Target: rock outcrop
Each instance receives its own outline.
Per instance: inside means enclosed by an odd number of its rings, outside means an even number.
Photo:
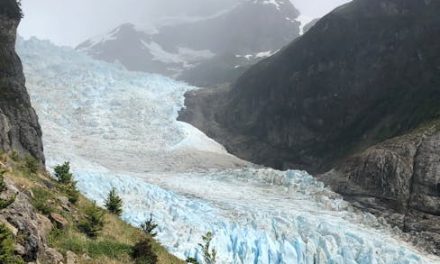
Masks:
[[[0,150],[7,152],[15,151],[22,156],[29,155],[33,156],[43,164],[45,159],[44,158],[42,142],[42,132],[35,112],[31,105],[30,99],[25,86],[25,78],[23,72],[21,61],[15,51],[16,31],[20,21],[21,17],[20,9],[15,0],[3,0],[0,4]]]
[[[24,261],[29,262],[52,263],[56,264],[61,263],[64,259],[63,255],[54,249],[48,246],[47,238],[50,232],[53,228],[53,225],[47,217],[40,214],[33,208],[31,201],[31,192],[25,192],[18,189],[12,181],[7,181],[7,191],[2,195],[9,197],[16,195],[15,201],[7,208],[0,211],[0,223],[4,224],[12,230],[15,237],[21,238],[16,246],[17,253],[22,257]]]
[[[440,123],[436,122],[422,127],[411,133],[384,141],[348,158],[334,169],[317,177],[340,193],[355,205],[371,212],[376,215],[385,217],[389,222],[407,232],[417,234],[415,239],[417,244],[421,244],[435,254],[440,255]]]
[[[440,1],[385,0],[355,0],[340,7],[321,19],[301,37],[275,55],[255,65],[241,77],[232,87],[215,90],[202,90],[189,93],[186,101],[187,109],[181,113],[181,119],[190,122],[226,146],[229,151],[247,160],[281,169],[293,168],[305,169],[316,175],[323,174],[320,178],[354,203],[388,219],[392,223],[406,231],[418,233],[417,238],[424,237],[432,252],[440,253],[439,227],[440,191],[439,131],[425,126],[440,118],[440,43]]]

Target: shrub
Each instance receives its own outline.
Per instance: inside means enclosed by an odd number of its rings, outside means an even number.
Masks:
[[[8,199],[4,200],[6,199],[0,199],[0,209],[4,209],[8,207],[13,203],[15,202],[16,196],[17,195],[14,195]]]
[[[116,190],[117,189],[113,188],[112,189],[109,193],[107,198],[105,202],[105,205],[109,212],[117,215],[121,215],[122,211],[122,207],[123,203],[121,198],[117,195]]]
[[[85,209],[85,215],[83,219],[79,225],[79,229],[83,232],[88,236],[92,238],[96,238],[103,229],[105,223],[104,222],[104,218],[105,212],[97,206],[95,202],[89,206]]]
[[[157,232],[153,231],[157,228],[158,225],[154,222],[152,213],[150,216],[149,220],[145,221],[145,223],[141,224],[141,228],[144,232],[146,234],[154,238],[155,237],[157,236]]]
[[[42,213],[46,215],[48,215],[54,211],[54,210],[51,206],[49,201],[53,198],[52,193],[45,189],[41,188],[35,188],[32,190],[33,194],[33,198],[32,203],[35,208]]]
[[[61,188],[67,196],[69,201],[70,202],[74,204],[78,202],[79,196],[79,191],[77,190],[76,183],[73,179],[73,175],[70,171],[70,162],[66,162],[61,165],[58,165],[54,168],[55,176],[58,180],[63,186]]]
[[[1,169],[0,170],[0,193],[6,190],[7,189],[6,185],[4,181],[4,175],[6,172],[5,170]]]
[[[11,159],[16,162],[18,162],[20,159],[19,153],[16,151],[12,151],[11,155]]]
[[[68,162],[63,163],[65,164],[59,165],[58,165],[54,168],[55,176],[61,184],[71,184],[73,181],[73,176],[71,172],[70,171],[70,163]]]
[[[30,173],[37,173],[40,167],[38,161],[33,157],[29,155],[28,154],[25,158],[25,165],[27,169],[28,169]]]
[[[13,234],[11,232],[4,224],[0,224],[0,263],[5,264],[24,264],[24,261],[18,256],[14,255],[15,246],[15,242],[13,238]]]
[[[199,263],[196,258],[190,257],[189,256],[186,260],[187,263],[194,264],[199,264]]]
[[[203,255],[203,259],[205,264],[215,264],[216,262],[217,253],[215,249],[211,249],[211,244],[213,237],[213,233],[209,232],[202,236],[203,243],[198,244],[201,250]],[[186,260],[187,263],[198,264],[200,264],[199,263],[196,258],[190,257],[189,256]]]
[[[73,182],[70,184],[62,186],[62,189],[65,194],[66,194],[68,199],[70,203],[75,204],[76,204],[79,199],[80,193],[77,189],[76,184],[76,182]]]
[[[157,263],[157,256],[154,252],[152,247],[150,241],[146,239],[143,239],[134,245],[132,255],[133,259],[134,259],[136,264],[153,264]]]
[[[203,255],[204,260],[206,264],[212,264],[216,263],[216,257],[217,253],[215,249],[210,249],[211,245],[211,242],[213,238],[213,234],[210,232],[209,231],[206,235],[202,236],[202,241],[203,239],[204,244],[199,244],[199,247],[202,249]]]

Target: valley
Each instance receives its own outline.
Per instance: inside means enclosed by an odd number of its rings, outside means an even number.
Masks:
[[[304,171],[279,171],[254,165],[232,156],[220,145],[192,126],[176,121],[178,112],[183,106],[185,93],[196,88],[159,75],[130,72],[119,66],[97,61],[72,49],[57,47],[46,41],[32,39],[28,41],[20,40],[16,47],[23,61],[29,92],[44,131],[43,139],[48,167],[66,160],[71,161],[79,189],[88,197],[102,205],[109,190],[115,187],[125,201],[122,218],[131,224],[139,225],[151,212],[159,225],[157,238],[169,251],[182,258],[198,254],[195,250],[202,234],[210,231],[214,233],[213,247],[217,248],[219,263],[435,263],[439,258],[426,254],[406,242],[405,235],[370,214],[359,211]]]

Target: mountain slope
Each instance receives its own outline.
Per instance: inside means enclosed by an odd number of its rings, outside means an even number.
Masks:
[[[84,217],[92,202],[80,195],[75,205],[68,200],[69,194],[64,186],[58,182],[47,172],[43,170],[35,170],[29,161],[9,158],[6,154],[0,154],[0,168],[1,182],[5,181],[6,189],[2,191],[1,198],[15,197],[14,203],[4,209],[0,210],[0,224],[5,225],[12,235],[16,254],[27,263],[64,264],[104,264],[108,263],[121,264],[136,263],[130,256],[133,246],[145,236],[141,230],[127,224],[113,214],[106,214],[104,228],[97,238],[93,239],[88,237],[77,227]],[[184,262],[170,254],[158,243],[153,238],[148,238],[158,259],[157,263],[166,264],[179,264]],[[9,263],[21,263],[19,262],[5,262]],[[6,253],[2,252],[2,256]]]
[[[21,155],[31,155],[36,158],[42,163],[44,163],[44,156],[41,138],[42,134],[38,121],[37,115],[31,105],[30,99],[25,87],[25,80],[21,62],[15,51],[16,30],[21,18],[21,11],[15,0],[5,0],[0,3],[0,150],[8,152],[16,151]]]
[[[228,150],[242,158],[277,168],[303,168],[316,174],[336,168],[338,174],[322,178],[341,193],[351,197],[356,196],[360,202],[370,199],[374,205],[383,208],[375,212],[386,214],[395,209],[399,219],[390,220],[405,230],[419,232],[432,231],[436,239],[428,238],[433,244],[434,251],[439,252],[438,227],[433,227],[438,220],[438,212],[432,208],[440,208],[438,187],[439,181],[438,161],[427,159],[437,147],[436,133],[426,129],[425,123],[440,118],[440,19],[437,15],[440,11],[440,1],[383,0],[356,0],[337,9],[320,20],[308,32],[275,55],[259,63],[248,71],[229,89],[196,91],[189,94],[186,103],[188,109],[181,113],[181,118],[190,122],[225,145]],[[404,136],[415,129],[422,129],[424,133],[416,134],[417,141]],[[397,144],[381,143],[397,136]],[[427,212],[430,220],[422,221],[417,218]],[[415,209],[415,213],[408,216],[408,209]],[[416,142],[424,142],[421,149]],[[401,221],[418,223],[408,225]],[[351,154],[358,158],[350,159]],[[432,173],[419,173],[426,170]],[[365,207],[372,208],[371,203]]]
[[[438,116],[439,112],[439,53],[438,44],[439,20],[435,14],[440,5],[436,2],[388,1],[358,1],[339,8],[319,21],[310,31],[277,54],[253,67],[239,79],[225,97],[216,121],[232,133],[247,136],[256,144],[263,143],[279,149],[279,153],[242,153],[246,158],[278,167],[285,161],[313,171],[323,171],[332,163],[357,148],[370,145],[415,127],[422,122]]]
[[[227,10],[222,11],[209,17],[192,19],[195,21],[182,21],[160,26],[156,32],[149,32],[141,30],[130,24],[122,25],[105,36],[86,41],[78,46],[77,49],[85,52],[95,58],[111,62],[118,61],[128,69],[163,74],[181,79],[197,85],[210,85],[231,82],[239,75],[234,72],[243,73],[242,68],[252,64],[274,53],[299,35],[299,24],[296,20],[298,12],[289,1],[283,0],[264,1],[244,0]]]
[[[413,239],[417,244],[421,241],[430,241],[429,251],[440,256],[440,182],[439,178],[440,172],[440,119],[426,124],[413,131],[377,144],[348,158],[334,169],[320,176],[319,179],[326,183],[358,207],[366,209],[377,215],[385,216],[394,225],[409,233],[416,234]]]

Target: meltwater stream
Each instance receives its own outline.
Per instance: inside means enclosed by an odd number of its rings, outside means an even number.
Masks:
[[[213,245],[218,251],[219,263],[311,263],[396,263],[439,263],[439,258],[425,255],[403,241],[399,233],[371,215],[358,212],[303,171],[279,171],[258,167],[229,155],[223,147],[190,125],[176,121],[177,111],[183,107],[184,92],[195,88],[161,76],[126,71],[121,66],[95,61],[71,49],[57,47],[47,42],[32,39],[28,41],[18,40],[18,49],[24,64],[27,86],[43,127],[45,151],[49,166],[68,160],[72,163],[79,188],[85,195],[101,204],[110,189],[114,186],[124,199],[123,219],[137,226],[152,213],[159,226],[158,240],[172,252],[182,258],[196,254],[201,235],[210,230],[215,234]]]

